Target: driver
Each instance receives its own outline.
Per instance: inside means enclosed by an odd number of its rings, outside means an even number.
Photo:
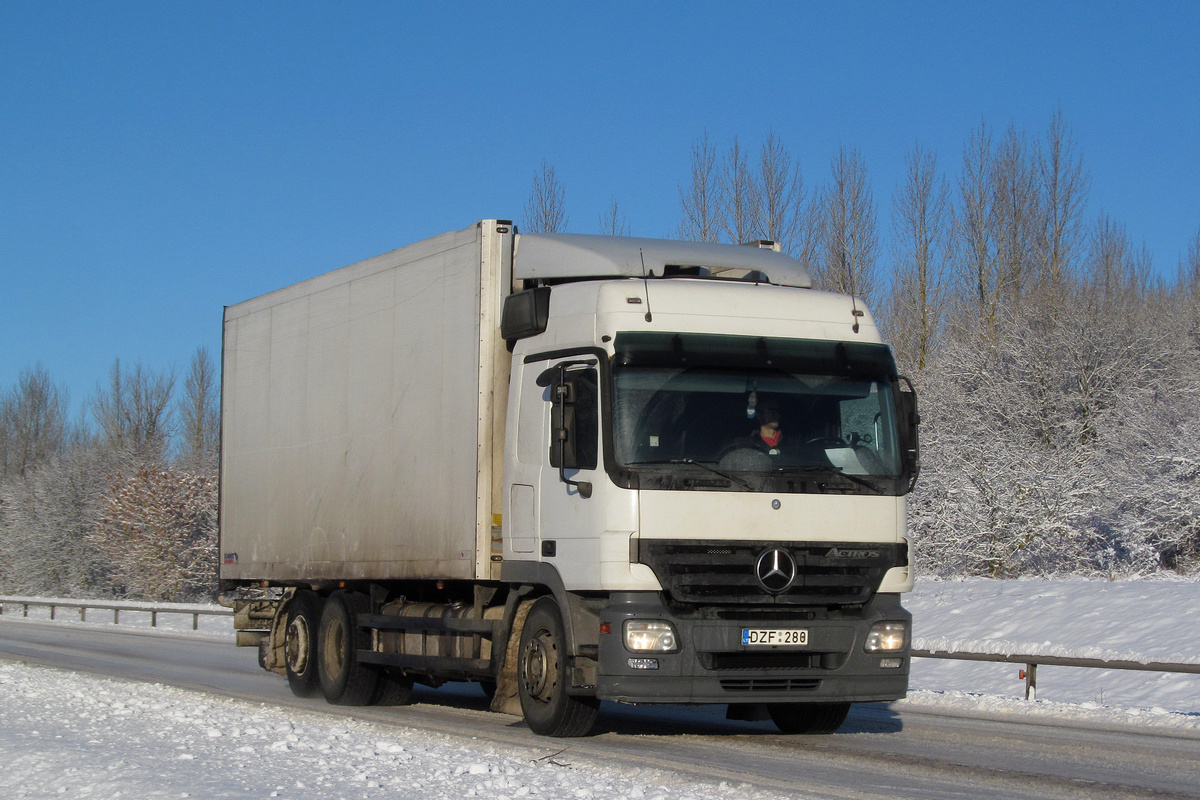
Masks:
[[[769,472],[782,465],[790,450],[783,449],[784,427],[779,405],[774,399],[764,399],[757,403],[753,420],[756,426],[744,436],[738,438],[726,448],[719,462],[720,468],[758,472]]]
[[[752,443],[755,448],[763,451],[772,456],[777,456],[781,454],[780,446],[783,435],[781,415],[777,404],[773,401],[766,401],[758,409],[756,414],[759,425],[756,442],[754,433],[751,434]]]

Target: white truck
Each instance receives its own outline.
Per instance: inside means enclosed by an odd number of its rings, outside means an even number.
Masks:
[[[565,234],[519,234],[507,220],[485,220],[226,308],[224,317],[220,489],[220,576],[223,602],[234,608],[239,646],[258,646],[262,667],[285,675],[294,693],[342,704],[405,703],[415,682],[479,681],[497,712],[522,714],[533,732],[553,736],[584,736],[593,726],[600,702],[728,705],[730,718],[772,720],[786,733],[836,731],[853,702],[897,700],[907,692],[911,620],[899,597],[913,586],[905,504],[918,472],[916,399],[860,300],[814,290],[799,263],[770,247]]]

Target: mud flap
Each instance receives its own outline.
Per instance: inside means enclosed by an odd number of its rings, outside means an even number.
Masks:
[[[508,634],[508,638],[495,692],[490,707],[493,712],[519,716],[523,716],[519,695],[517,670],[522,629],[529,612],[534,603],[533,599],[521,601],[515,611],[511,629]]]
[[[285,591],[283,598],[277,605],[275,614],[269,635],[263,637],[259,644],[259,664],[264,670],[287,676],[284,649],[289,603],[295,592],[295,588],[290,588]]]

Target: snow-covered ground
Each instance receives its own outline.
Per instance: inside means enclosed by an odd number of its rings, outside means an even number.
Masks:
[[[921,581],[904,603],[914,614],[914,645],[926,650],[1043,655],[1111,660],[1200,664],[1200,582],[1171,580],[1105,582],[1081,580],[1002,580]],[[1165,711],[1176,712],[1174,722],[1200,728],[1200,675],[1040,666],[1037,675],[1037,699],[1072,704],[1083,714],[1102,711],[1124,719],[1167,716]],[[1024,698],[1025,684],[1019,675],[1022,665],[924,659],[913,659],[910,702],[932,702],[931,694],[971,693],[998,698],[1021,698],[1018,709],[1031,710]]]
[[[764,796],[745,787],[688,782],[668,772],[628,765],[617,768],[576,763],[560,740],[548,740],[535,749],[499,746],[422,731],[347,720],[325,714],[216,697],[158,685],[136,685],[79,674],[0,663],[0,796],[12,800],[27,798],[299,798],[315,800],[346,798],[404,798],[408,800],[479,797],[501,800],[526,797],[561,798],[639,798],[643,800],[711,800]]]
[[[663,771],[636,766],[575,762],[555,741],[536,751],[238,700],[157,685],[149,686],[17,664],[0,663],[0,797],[157,798],[320,798],[401,797],[418,800],[480,796],[500,800],[524,797],[661,800],[764,797],[760,791],[747,786],[696,783]],[[918,648],[1047,654],[1200,663],[1200,645],[1194,635],[1200,616],[1200,583],[1184,581],[1092,582],[1082,581],[922,582],[906,603],[914,612]],[[1098,724],[1200,729],[1200,676],[1041,667],[1037,702],[1025,702],[1017,665],[996,665],[917,659],[913,665],[912,694],[896,707],[1090,721]],[[159,616],[160,629],[231,641],[230,619],[202,618],[195,633],[190,616]],[[111,614],[96,613],[80,624],[77,613],[59,611],[62,624],[111,625]],[[149,626],[149,617],[122,613],[122,623]],[[47,611],[34,609],[29,618],[48,619]]]

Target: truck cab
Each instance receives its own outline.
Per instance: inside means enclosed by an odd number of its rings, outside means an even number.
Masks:
[[[563,616],[573,691],[628,703],[729,703],[736,714],[769,714],[785,729],[836,728],[852,701],[895,700],[907,691],[909,617],[898,598],[912,587],[904,503],[917,471],[915,399],[868,313],[855,298],[814,291],[792,261],[770,251],[686,245],[561,235],[518,237],[516,265],[528,249],[568,250],[588,279],[532,278],[507,301],[504,334],[512,345],[512,365],[504,467],[503,580],[550,587]],[[631,262],[640,276],[618,274]],[[730,268],[732,254],[746,259]]]

